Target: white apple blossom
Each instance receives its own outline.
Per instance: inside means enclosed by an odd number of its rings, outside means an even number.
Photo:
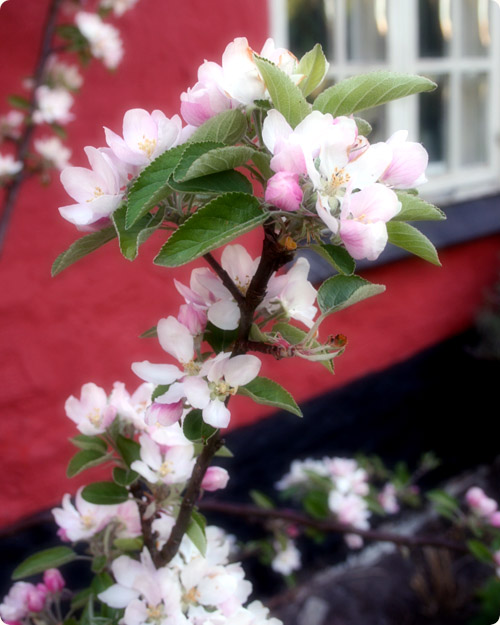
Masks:
[[[287,540],[285,546],[279,541],[274,542],[275,555],[271,563],[271,568],[276,572],[286,576],[291,574],[294,571],[300,569],[301,565],[301,555],[293,540]]]
[[[336,458],[324,460],[333,480],[335,489],[342,493],[347,493],[351,492],[357,495],[364,496],[369,494],[368,476],[367,472],[353,459],[334,457]]]
[[[16,161],[12,155],[4,155],[0,153],[0,178],[5,177],[12,176],[18,173],[23,167],[23,163],[20,161]]]
[[[64,540],[75,542],[82,540],[87,540],[103,529],[111,520],[116,514],[117,506],[101,505],[93,504],[84,500],[81,493],[84,488],[80,488],[77,492],[75,499],[75,506],[71,502],[71,498],[69,494],[64,495],[61,508],[53,508],[52,513],[56,523],[60,529],[58,533]]]
[[[140,166],[146,166],[160,154],[182,142],[182,122],[179,116],[175,115],[169,119],[159,109],[149,113],[143,109],[130,109],[125,114],[123,120],[123,138],[105,127],[106,142],[118,159],[131,165]]]
[[[54,123],[65,124],[72,120],[75,116],[69,111],[73,104],[74,98],[66,89],[59,87],[52,89],[45,85],[41,85],[35,91],[37,107],[33,114],[33,121],[38,124],[42,123],[46,123],[50,124]]]
[[[48,61],[47,74],[47,82],[53,87],[60,87],[72,91],[78,90],[83,85],[83,78],[79,71],[78,65],[73,64],[69,64],[61,60],[54,56],[51,56]]]
[[[87,383],[82,386],[80,400],[71,395],[65,402],[65,410],[68,417],[77,424],[77,427],[81,433],[89,436],[93,436],[104,432],[110,426],[116,415],[116,408],[108,403],[108,398],[104,390],[93,383]]]
[[[274,486],[279,490],[284,490],[294,486],[306,485],[310,480],[309,471],[323,477],[329,477],[329,471],[325,459],[321,460],[307,458],[303,460],[294,460],[291,464],[290,471],[281,478]]]
[[[279,276],[273,275],[269,281],[266,296],[262,305],[272,314],[281,309],[287,317],[301,322],[309,328],[313,325],[317,309],[315,305],[317,291],[307,279],[310,267],[308,260],[300,257],[289,271]]]
[[[80,167],[67,167],[61,173],[61,181],[67,193],[75,200],[76,204],[60,207],[59,211],[63,218],[80,227],[88,226],[108,218],[120,204],[123,196],[122,179],[107,154],[91,146],[88,146],[84,149],[92,169]]]
[[[384,510],[387,514],[395,514],[399,512],[400,508],[397,498],[397,491],[394,484],[388,482],[384,487],[378,496],[378,500],[380,504]]]
[[[19,138],[21,132],[20,128],[23,123],[25,119],[25,115],[20,111],[15,110],[11,110],[5,115],[0,117],[0,140],[4,137],[9,137],[15,139]]]
[[[76,25],[84,37],[88,40],[91,52],[94,57],[100,59],[108,69],[114,69],[118,66],[123,56],[123,45],[118,30],[110,24],[104,23],[97,13],[92,13],[80,11],[76,14],[75,19]]]
[[[141,431],[145,430],[147,426],[145,422],[146,410],[150,406],[152,393],[154,389],[154,385],[150,383],[142,383],[131,396],[123,383],[118,381],[114,383],[109,399],[110,406],[114,407],[119,418],[127,422],[132,423],[135,429]]]
[[[180,96],[181,102],[180,112],[182,116],[187,123],[195,126],[199,126],[216,114],[233,107],[237,102],[231,99],[223,90],[223,70],[221,66],[212,62],[206,61],[198,68],[198,82]]]
[[[141,448],[140,453],[141,460],[137,460],[132,463],[131,468],[142,476],[152,484],[160,483],[167,484],[180,484],[186,482],[190,476],[195,463],[194,454],[194,447],[191,445],[181,445],[169,447],[159,445],[151,438],[147,434],[142,434],[139,439]]]
[[[120,17],[126,12],[133,8],[137,4],[138,0],[101,0],[101,7],[107,9],[112,9],[115,16]]]
[[[380,181],[390,186],[401,189],[406,189],[415,187],[427,182],[425,175],[425,171],[428,164],[428,154],[424,147],[419,143],[411,142],[407,141],[408,134],[408,130],[400,130],[393,134],[386,142],[392,149],[393,154],[391,162],[380,178]]]
[[[44,138],[41,138],[34,141],[34,147],[43,159],[57,169],[61,170],[68,166],[71,154],[71,150],[65,146],[58,137],[48,137]]]
[[[21,581],[13,584],[8,593],[3,599],[3,601],[0,605],[0,617],[8,623],[13,622],[20,622],[29,614],[30,610],[28,605],[30,593],[36,588],[33,584]]]

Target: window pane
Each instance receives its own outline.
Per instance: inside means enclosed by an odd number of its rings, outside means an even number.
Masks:
[[[419,57],[441,57],[449,55],[449,44],[452,34],[451,9],[451,0],[418,0],[419,20]]]
[[[467,74],[462,77],[462,113],[461,128],[462,142],[461,164],[468,165],[487,162],[488,157],[487,150],[488,140],[487,117],[488,85],[488,78],[486,74]]]
[[[439,162],[446,163],[448,159],[448,121],[450,117],[449,112],[449,76],[428,77],[438,83],[438,88],[434,91],[419,95],[419,117],[420,139],[429,154],[429,158],[430,162]]]
[[[489,8],[490,0],[462,0],[462,51],[465,56],[485,56],[488,52],[490,41],[489,18]]]
[[[384,60],[386,56],[387,14],[386,0],[346,0],[347,28],[347,58],[351,61],[377,61]]]
[[[333,59],[333,51],[332,38],[325,11],[324,1],[329,2],[332,0],[288,0],[289,36],[289,49],[299,58],[306,52],[313,48],[316,43],[320,43],[327,57]]]
[[[369,122],[372,127],[372,131],[368,138],[371,144],[380,141],[384,141],[388,138],[387,133],[387,107],[385,106],[364,110],[359,116]]]

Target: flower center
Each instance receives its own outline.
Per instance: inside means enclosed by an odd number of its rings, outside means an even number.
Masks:
[[[184,368],[185,372],[189,375],[193,375],[193,376],[198,374],[201,368],[201,365],[193,360],[191,360],[191,361],[187,363],[183,363]]]
[[[87,415],[87,417],[90,422],[94,427],[98,427],[101,425],[102,417],[100,412],[99,409],[95,408]]]
[[[138,144],[139,149],[150,159],[156,147],[157,143],[157,139],[150,139],[143,135],[142,141],[139,141]]]
[[[94,520],[92,516],[90,515],[83,515],[81,518],[81,522],[85,529],[91,529],[94,525]]]
[[[158,471],[158,472],[161,477],[165,477],[170,473],[172,472],[173,468],[173,463],[170,461],[164,461],[161,465]]]
[[[98,186],[97,185],[94,189],[93,197],[92,197],[86,201],[89,202],[91,202],[98,198],[99,197],[104,195],[104,193],[102,189]]]
[[[148,605],[147,610],[147,621],[157,622],[163,619],[163,605],[159,604],[155,606]]]
[[[194,587],[193,587],[186,593],[185,593],[183,598],[186,603],[197,603],[200,597],[200,592]]]
[[[350,179],[350,175],[342,168],[336,167],[333,172],[331,176],[329,181],[327,181],[324,188],[326,193],[329,195],[334,195],[341,186],[346,184]]]

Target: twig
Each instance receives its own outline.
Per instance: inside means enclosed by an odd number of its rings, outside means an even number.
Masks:
[[[6,187],[4,206],[0,220],[0,252],[2,250],[8,227],[17,199],[21,185],[26,176],[25,167],[25,161],[29,151],[30,142],[34,129],[33,114],[37,107],[36,96],[36,91],[42,82],[47,62],[52,52],[51,43],[54,35],[60,6],[63,0],[52,0],[47,16],[39,55],[33,78],[33,88],[26,118],[24,131],[19,140],[16,159],[23,163],[23,167]]]
[[[238,288],[229,275],[215,259],[211,253],[206,253],[204,257],[208,264],[211,266],[222,281],[224,285],[230,292],[233,297],[240,307],[244,304],[245,297]]]
[[[367,530],[360,529],[331,520],[317,520],[290,509],[267,509],[245,504],[237,504],[207,500],[199,502],[199,508],[203,510],[244,517],[248,520],[255,519],[263,522],[271,519],[285,521],[294,524],[317,529],[321,531],[345,534],[355,534],[367,540],[385,542],[390,542],[397,545],[412,547],[422,547],[429,546],[462,553],[468,553],[467,547],[462,544],[442,538],[418,535],[414,536],[401,535],[396,533],[371,529]]]

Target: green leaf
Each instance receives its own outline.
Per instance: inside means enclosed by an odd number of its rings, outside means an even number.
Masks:
[[[172,178],[169,179],[169,185],[173,190],[186,193],[205,194],[216,194],[236,192],[252,194],[252,183],[242,174],[234,170],[221,172],[185,181],[186,182],[178,182]]]
[[[37,574],[51,568],[57,568],[76,559],[77,555],[73,550],[68,547],[62,546],[47,549],[34,554],[29,557],[16,567],[12,575],[12,580],[17,580]]]
[[[258,199],[251,195],[240,193],[229,193],[216,198],[196,212],[171,235],[154,260],[155,264],[168,267],[176,267],[187,263],[249,231],[265,221],[267,213],[261,210]]]
[[[255,505],[261,508],[266,509],[274,509],[275,507],[274,502],[268,496],[257,490],[254,489],[249,492],[251,498]]]
[[[235,456],[228,448],[228,447],[224,445],[219,449],[215,452],[215,457],[222,457],[231,458]],[[200,455],[206,443],[197,442],[193,442],[195,456]]]
[[[138,551],[142,550],[144,542],[141,536],[136,538],[118,538],[114,540],[113,545],[118,549],[124,552]]]
[[[94,558],[91,564],[91,568],[92,572],[97,574],[103,571],[106,566],[107,561],[107,557],[104,555],[96,555],[98,556],[94,556]]]
[[[194,132],[190,138],[190,142],[210,141],[214,141],[230,145],[237,143],[245,134],[247,130],[247,122],[245,114],[239,109],[230,110],[222,112],[208,120]]]
[[[55,123],[50,124],[50,125],[53,131],[59,138],[63,140],[67,139],[67,132],[64,127],[59,124]]]
[[[180,182],[189,179],[188,172],[193,163],[207,152],[208,152],[224,145],[219,142],[207,141],[195,143],[191,142],[187,144],[178,163],[173,172],[173,177],[175,181]]]
[[[322,49],[321,44],[316,44],[313,49],[304,54],[300,61],[295,73],[306,75],[298,85],[305,97],[321,85],[328,69],[328,63]]]
[[[262,76],[271,97],[273,105],[285,118],[294,129],[309,113],[311,109],[299,87],[295,85],[288,75],[268,60],[254,55],[254,59],[258,69]]]
[[[372,283],[358,276],[352,276],[336,275],[326,280],[320,287],[318,291],[317,299],[320,309],[323,314],[330,314],[346,308],[372,296],[376,295],[385,291],[385,286]]]
[[[124,204],[115,211],[112,216],[112,220],[118,236],[120,248],[123,256],[132,262],[137,256],[139,246],[147,240],[158,228],[162,223],[165,213],[164,209],[159,208],[155,215],[146,215],[137,221],[128,229],[126,229],[126,224],[127,206]]]
[[[349,115],[410,95],[433,90],[438,86],[432,81],[421,76],[385,71],[377,71],[348,78],[327,89],[316,98],[312,109],[325,113],[329,113],[334,116]]]
[[[85,588],[73,596],[71,600],[71,606],[72,610],[76,610],[82,608],[87,604],[89,597],[92,593],[92,588]],[[66,620],[64,623],[66,624]]]
[[[129,499],[129,492],[125,487],[117,485],[113,482],[104,481],[102,482],[96,482],[84,487],[82,491],[82,498],[89,502],[100,505],[113,505],[123,503]]]
[[[116,237],[116,232],[113,226],[110,226],[98,231],[84,236],[76,241],[64,252],[59,255],[55,260],[52,266],[51,275],[55,276],[71,265],[87,255],[101,247]]]
[[[355,272],[356,264],[354,260],[344,247],[330,244],[315,244],[311,246],[314,251],[331,265],[340,273],[347,275],[351,275]]]
[[[287,391],[279,384],[273,380],[259,376],[246,385],[238,387],[237,394],[249,397],[257,403],[272,406],[286,410],[300,417],[304,416],[296,403],[291,394]]]
[[[9,104],[13,107],[28,111],[30,107],[30,103],[25,97],[14,94],[9,95],[7,99]]]
[[[97,436],[90,436],[79,434],[74,437],[69,439],[72,444],[81,449],[88,450],[95,450],[99,451],[106,452],[107,448],[107,443],[102,439]]]
[[[434,505],[438,514],[450,520],[454,520],[456,514],[459,510],[459,504],[456,499],[444,491],[436,489],[427,493],[427,497]]]
[[[171,189],[168,184],[168,181],[186,148],[185,144],[166,151],[158,157],[142,171],[129,191],[128,198],[126,220],[126,227],[129,228],[138,220],[158,204],[162,200],[171,193]]]
[[[114,581],[110,574],[104,571],[94,577],[91,583],[91,588],[96,595],[104,591],[108,588],[113,585]]]
[[[354,117],[355,122],[357,126],[358,132],[358,134],[366,137],[372,132],[372,128],[371,124],[367,121],[363,119],[358,117]]]
[[[487,564],[491,564],[494,562],[492,554],[488,548],[483,542],[476,540],[467,540],[467,546],[469,550],[476,559],[481,562]]]
[[[427,237],[414,227],[404,222],[391,221],[387,223],[388,238],[389,242],[437,266],[441,266],[436,249]]]
[[[208,322],[206,328],[203,338],[204,338],[216,353],[227,351],[230,346],[234,343],[238,335],[238,329],[232,330],[224,330],[219,328],[210,322]]]
[[[218,430],[203,421],[202,412],[201,410],[195,409],[187,414],[183,421],[183,432],[187,439],[191,441],[206,441]]]
[[[122,468],[118,467],[113,467],[113,478],[114,482],[120,486],[124,486],[125,487],[129,486],[136,481],[138,477],[138,473],[132,470],[126,470]]]
[[[252,158],[252,160],[266,181],[276,173],[270,167],[271,156],[262,152],[254,151]]]
[[[140,335],[139,334],[139,338],[155,338],[158,336],[157,331],[157,326],[155,325],[150,328],[144,332]]]
[[[123,436],[124,435],[119,434],[116,438],[116,444],[121,456],[125,462],[129,467],[135,461],[140,459],[140,444],[134,440]]]
[[[189,524],[186,533],[203,557],[206,555],[207,541],[205,533],[205,519],[197,511],[193,510]]]
[[[151,401],[155,401],[156,399],[157,398],[166,393],[170,387],[170,384],[168,384],[163,385],[157,385],[152,394]]]
[[[324,519],[328,517],[330,513],[328,505],[328,493],[321,490],[314,490],[307,493],[302,502],[305,511],[314,518],[319,519]]]
[[[426,202],[414,194],[399,191],[397,194],[398,198],[402,205],[401,211],[396,216],[392,218],[392,221],[419,221],[421,220],[436,221],[446,220],[446,215],[442,210],[435,206]]]
[[[111,459],[112,455],[100,450],[82,450],[73,456],[70,461],[67,468],[66,474],[68,478],[72,478],[85,470],[99,465]]]
[[[249,161],[255,153],[255,149],[248,146],[224,146],[206,152],[194,161],[193,161],[181,179],[177,174],[177,168],[174,174],[175,180],[183,181],[216,173],[230,170],[243,165]]]

